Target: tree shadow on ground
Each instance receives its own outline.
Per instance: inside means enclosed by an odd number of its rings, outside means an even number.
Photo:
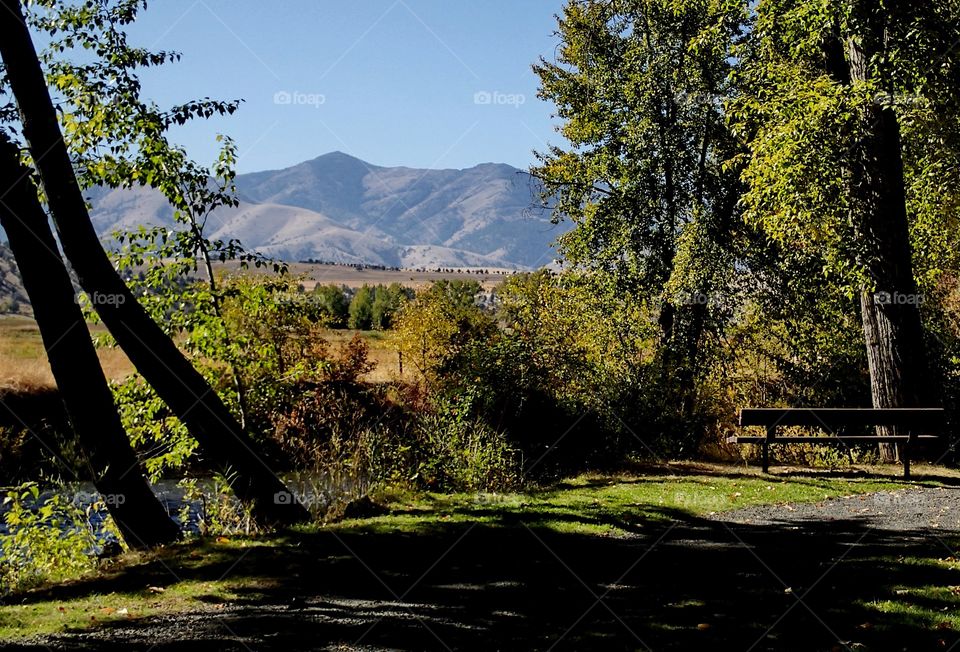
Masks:
[[[104,624],[96,629],[0,649],[138,650],[463,650],[692,650],[945,650],[960,641],[958,634],[930,620],[905,614],[883,615],[870,608],[871,601],[896,600],[936,613],[945,605],[910,593],[927,586],[948,587],[958,583],[954,569],[913,560],[934,560],[953,555],[947,542],[927,531],[895,532],[875,530],[864,520],[819,522],[786,520],[767,526],[731,524],[697,518],[676,510],[647,510],[628,520],[569,511],[530,516],[573,525],[607,521],[635,534],[620,538],[558,532],[512,513],[481,524],[452,522],[418,534],[350,530],[286,535],[280,544],[228,549],[196,566],[182,563],[182,557],[162,558],[110,578],[57,587],[28,599],[63,599],[112,591],[141,591],[187,579],[218,581],[224,577],[238,580],[239,599],[223,605],[215,596],[202,597],[195,613]]]

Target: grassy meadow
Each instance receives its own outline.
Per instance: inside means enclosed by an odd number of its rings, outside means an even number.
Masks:
[[[23,316],[0,316],[0,389],[24,390],[55,387],[55,382],[43,348],[43,343],[35,321],[31,318]],[[377,365],[364,379],[371,382],[383,382],[400,378],[399,360],[389,332],[341,330],[329,329],[325,336],[334,348],[347,342],[358,332],[369,346],[371,361]],[[134,372],[133,365],[118,347],[99,347],[98,354],[102,367],[108,380],[119,380]],[[89,326],[93,336],[106,333],[105,327],[99,324]],[[407,366],[402,377],[409,380],[413,378],[414,370]]]

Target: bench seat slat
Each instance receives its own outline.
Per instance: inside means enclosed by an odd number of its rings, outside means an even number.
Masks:
[[[945,414],[943,408],[745,408],[740,411],[740,426],[808,426],[821,427],[856,426],[907,426],[913,429],[942,427],[945,423]]]
[[[850,441],[868,443],[893,442],[906,442],[910,438],[905,436],[784,436],[770,439],[769,443],[832,443]],[[729,443],[762,443],[769,440],[764,436],[728,436],[726,440]],[[939,439],[933,435],[919,435],[914,439],[923,440]]]

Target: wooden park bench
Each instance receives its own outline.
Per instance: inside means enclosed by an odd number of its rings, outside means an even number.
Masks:
[[[740,410],[739,423],[740,427],[755,426],[765,427],[766,433],[761,436],[748,436],[738,435],[727,437],[727,443],[742,443],[762,444],[762,464],[764,474],[769,470],[769,444],[812,443],[820,444],[841,443],[868,443],[895,442],[903,444],[900,451],[905,477],[909,477],[911,445],[918,439],[937,439],[939,434],[928,434],[932,431],[939,432],[945,425],[944,409],[938,408],[745,408]],[[839,428],[895,425],[902,434],[892,436],[836,434]],[[792,436],[778,437],[776,431],[779,426],[804,426],[817,428],[830,432],[828,436]]]

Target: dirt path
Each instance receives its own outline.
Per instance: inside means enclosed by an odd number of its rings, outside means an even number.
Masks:
[[[960,634],[936,621],[947,607],[939,603],[933,609],[922,593],[927,586],[953,587],[959,584],[958,571],[937,563],[955,552],[960,535],[960,488],[929,487],[828,500],[815,504],[754,507],[702,518],[671,512],[672,521],[639,524],[627,539],[542,531],[533,522],[463,525],[421,535],[324,532],[301,536],[293,546],[262,546],[192,574],[193,579],[217,579],[225,573],[258,580],[258,591],[229,603],[210,604],[190,613],[113,623],[91,631],[70,633],[4,646],[0,650],[139,650],[143,652],[214,650],[565,650],[908,650],[947,649],[960,642]],[[893,599],[933,614],[930,618],[877,612],[873,604]],[[128,584],[162,583],[165,568],[141,569]],[[562,515],[573,522],[585,515],[572,512]],[[125,590],[118,585],[95,590]]]

